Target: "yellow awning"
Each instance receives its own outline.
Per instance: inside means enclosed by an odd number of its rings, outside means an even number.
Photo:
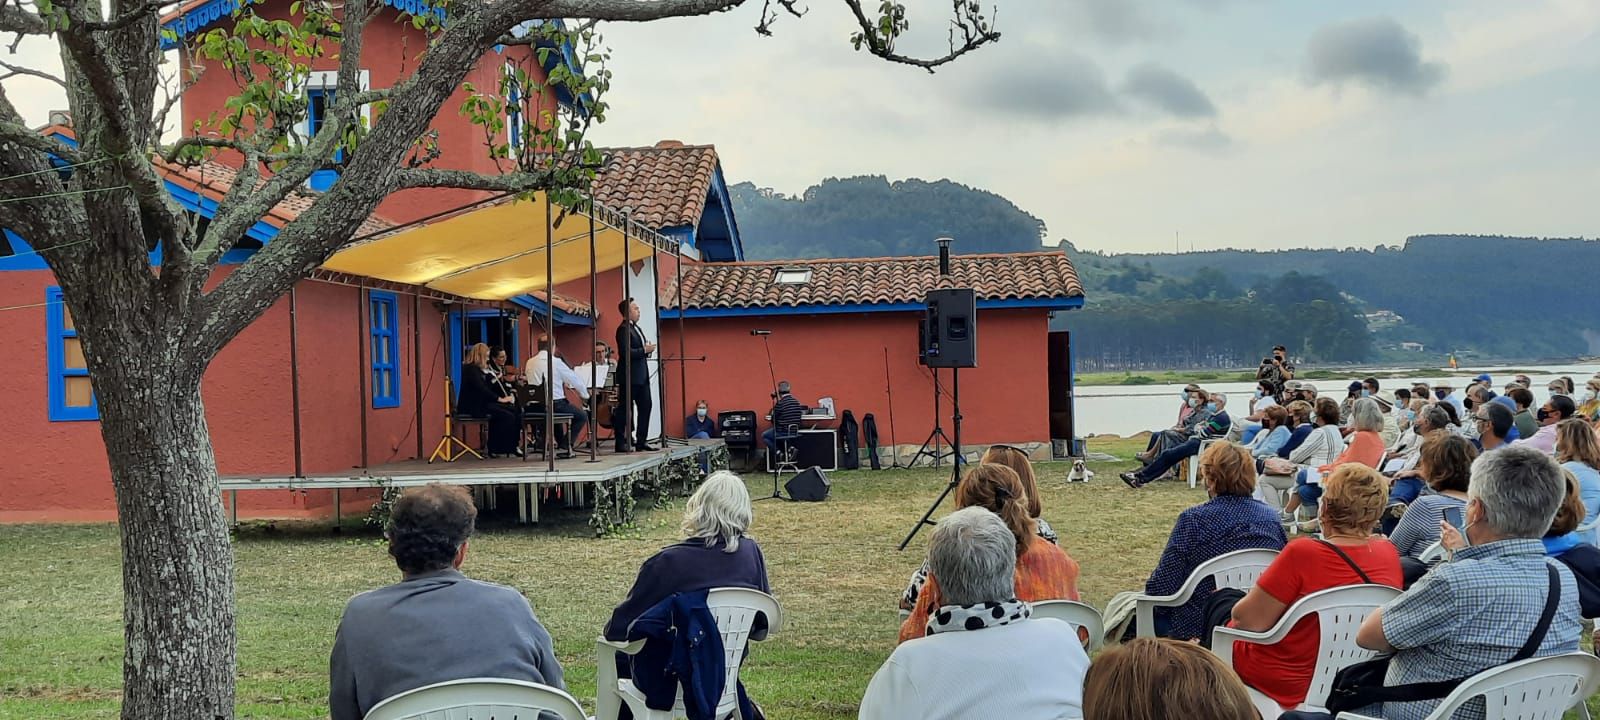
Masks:
[[[526,200],[500,199],[436,220],[410,226],[343,248],[322,265],[326,270],[421,286],[464,297],[499,301],[585,277],[590,273],[590,213],[568,212],[563,218],[561,208],[547,205],[542,192]],[[595,271],[604,272],[624,265],[625,254],[628,261],[647,259],[658,249],[670,249],[671,241],[652,231],[628,223],[621,215],[598,206],[594,212]],[[552,271],[547,274],[547,229],[555,218],[562,222],[549,233]]]

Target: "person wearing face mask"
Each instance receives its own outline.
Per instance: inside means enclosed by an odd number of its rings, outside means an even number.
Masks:
[[[1577,411],[1572,398],[1555,394],[1534,415],[1540,426],[1539,430],[1531,437],[1519,441],[1514,445],[1535,449],[1548,455],[1552,455],[1556,452],[1557,432],[1557,425],[1563,420],[1573,417]]]
[[[1178,443],[1171,443],[1139,471],[1120,473],[1121,479],[1132,488],[1137,489],[1165,475],[1184,460],[1198,455],[1203,440],[1224,437],[1232,422],[1225,409],[1227,398],[1222,392],[1211,395],[1203,409],[1195,414],[1206,414],[1206,421],[1196,426],[1189,437]]]
[[[1193,435],[1196,427],[1208,421],[1215,410],[1207,408],[1206,401],[1210,394],[1192,383],[1184,389],[1186,412],[1180,412],[1180,419],[1178,424],[1168,429],[1152,431],[1146,450],[1136,455],[1136,459],[1147,463],[1171,447],[1184,443]]]
[[[1524,387],[1510,389],[1506,395],[1514,405],[1514,421],[1519,437],[1524,438],[1531,438],[1537,431],[1539,426],[1533,411],[1534,396],[1531,390]]]
[[[706,400],[699,400],[696,405],[695,413],[687,417],[685,424],[685,433],[689,439],[710,439],[718,433],[715,420],[710,417]]]
[[[1600,375],[1588,380],[1581,395],[1577,399],[1576,416],[1592,423],[1600,421]]]
[[[1451,404],[1456,410],[1455,416],[1460,419],[1468,416],[1464,395],[1456,390],[1451,382],[1445,381],[1434,386],[1434,391],[1438,400]]]
[[[1247,445],[1253,442],[1255,437],[1263,428],[1263,419],[1268,408],[1281,406],[1275,398],[1272,384],[1268,381],[1260,381],[1250,402],[1250,414],[1243,419],[1244,423],[1235,423],[1233,435],[1242,443]]]

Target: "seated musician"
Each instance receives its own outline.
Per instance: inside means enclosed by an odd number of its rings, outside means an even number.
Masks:
[[[705,400],[699,400],[696,406],[695,413],[686,419],[685,432],[689,439],[709,439],[717,435],[718,429],[715,420],[709,416],[708,406]]]
[[[805,410],[798,400],[793,396],[790,383],[782,380],[778,385],[772,417],[773,427],[765,431],[762,437],[767,448],[773,447],[778,437],[791,438],[796,434],[803,417]]]
[[[573,443],[581,434],[590,417],[585,410],[568,399],[567,390],[572,389],[586,402],[589,397],[588,379],[579,376],[564,360],[558,348],[547,338],[541,336],[540,341],[546,346],[526,362],[525,375],[530,386],[537,387],[550,383],[548,397],[553,399],[553,412],[572,416],[570,439],[560,425],[556,426],[556,439],[558,450],[562,457],[570,457]],[[547,377],[553,352],[554,376]]]

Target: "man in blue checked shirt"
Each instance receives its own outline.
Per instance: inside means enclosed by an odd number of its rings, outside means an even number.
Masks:
[[[1578,651],[1581,630],[1579,596],[1575,578],[1561,563],[1548,559],[1541,541],[1565,495],[1566,483],[1559,465],[1537,450],[1514,446],[1481,456],[1474,463],[1465,515],[1465,538],[1452,527],[1444,527],[1444,547],[1454,548],[1453,559],[1434,568],[1404,594],[1368,615],[1357,635],[1357,643],[1367,649],[1394,653],[1384,685],[1388,686],[1464,678],[1509,662],[1534,632],[1551,589],[1548,567],[1556,567],[1560,596],[1552,620],[1533,657],[1542,657]],[[1384,704],[1360,712],[1393,720],[1420,720],[1438,706],[1439,700]],[[1473,700],[1456,718],[1478,720],[1486,717],[1482,698]]]

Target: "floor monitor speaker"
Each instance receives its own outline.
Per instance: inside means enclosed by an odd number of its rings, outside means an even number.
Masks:
[[[821,469],[817,466],[813,466],[793,477],[785,484],[785,490],[791,499],[797,501],[817,502],[826,499],[829,495],[831,483]]]

